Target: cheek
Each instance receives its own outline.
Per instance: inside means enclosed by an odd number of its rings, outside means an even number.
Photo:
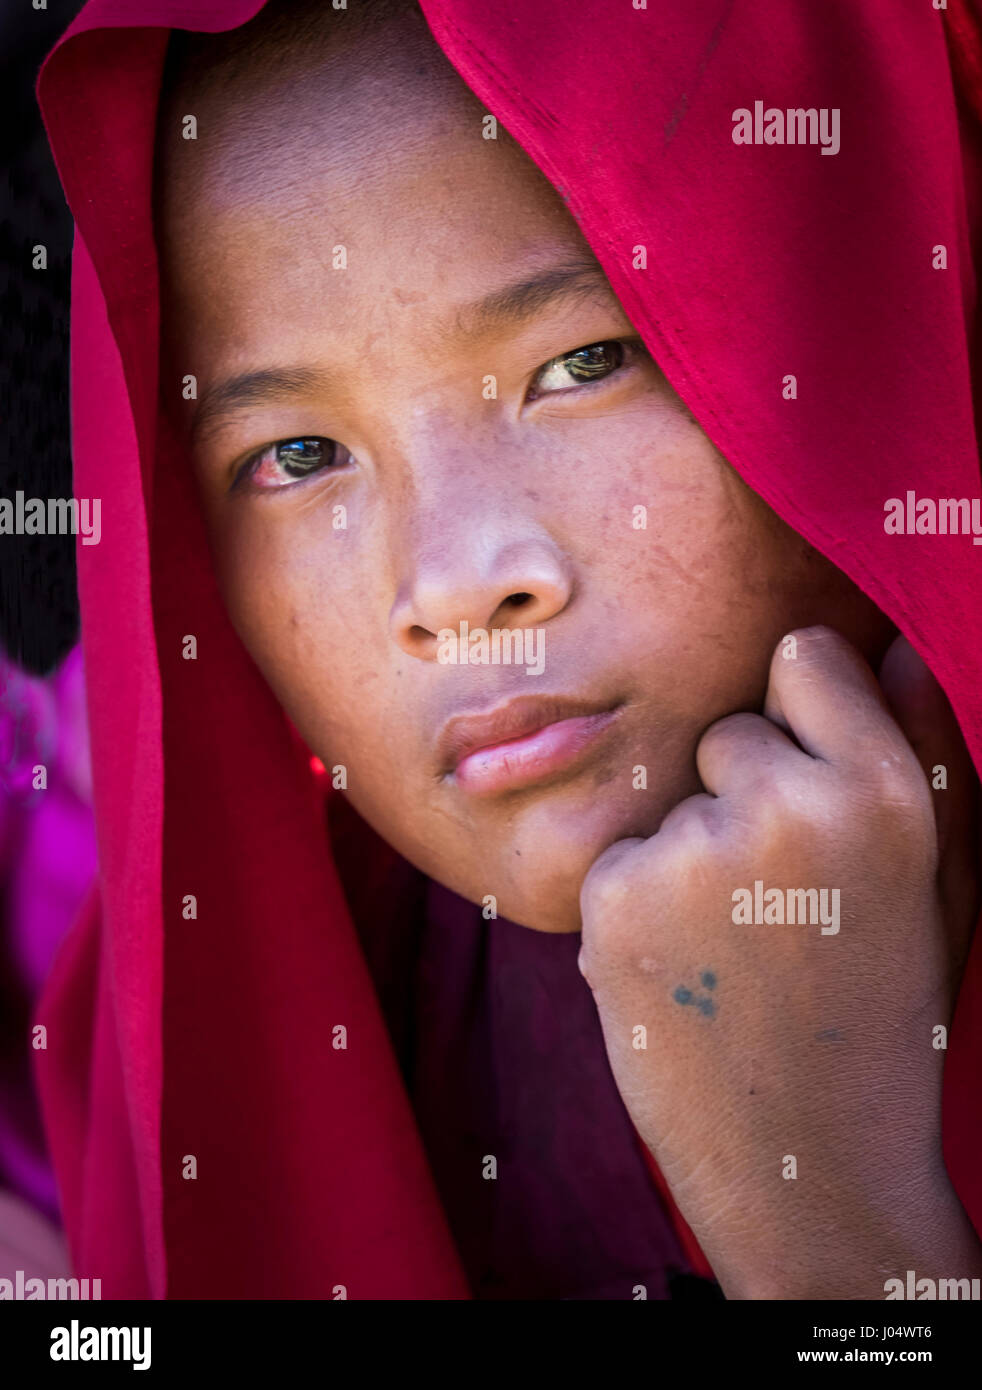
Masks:
[[[699,430],[677,415],[666,422],[660,413],[643,428],[610,432],[610,457],[618,461],[616,468],[584,468],[585,486],[577,486],[559,514],[592,582],[602,575],[612,626],[625,625],[626,607],[642,610],[648,633],[696,633],[718,627],[756,596],[770,589],[769,566],[774,543],[763,515],[766,511]]]
[[[603,586],[603,622],[612,653],[632,657],[644,686],[660,693],[655,705],[674,711],[677,726],[693,737],[722,713],[756,703],[764,690],[771,652],[783,633],[796,624],[816,581],[808,547],[747,487],[699,429],[678,418],[667,425],[661,419],[644,437],[612,441],[625,463],[594,490],[591,507],[577,514],[577,532],[586,547],[585,565],[592,578]]]
[[[258,508],[231,526],[212,528],[212,547],[218,584],[233,626],[287,714],[309,744],[319,750],[343,738],[367,742],[372,728],[377,732],[382,712],[373,709],[372,692],[382,695],[382,646],[372,624],[371,577],[358,572],[356,552],[331,530],[330,513],[321,512],[316,524],[300,525],[294,520],[268,522],[254,516]]]

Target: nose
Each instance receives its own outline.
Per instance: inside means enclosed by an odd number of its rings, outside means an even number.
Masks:
[[[562,611],[568,604],[574,591],[569,560],[550,538],[541,535],[521,540],[495,541],[489,538],[461,537],[456,545],[450,537],[415,560],[412,576],[401,587],[390,614],[391,637],[405,652],[422,660],[436,660],[439,633],[443,628],[457,631],[464,620],[470,629],[515,629],[541,626]]]

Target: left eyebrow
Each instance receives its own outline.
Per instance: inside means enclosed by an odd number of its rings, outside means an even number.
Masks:
[[[509,325],[527,321],[549,304],[561,299],[584,299],[604,293],[613,298],[613,292],[601,267],[594,259],[580,258],[544,270],[495,290],[472,304],[456,308],[444,336],[462,342],[486,336]],[[222,379],[207,388],[200,397],[191,427],[192,441],[197,441],[221,422],[243,410],[273,402],[286,402],[326,389],[330,379],[325,370],[299,365],[262,368]]]
[[[544,270],[493,291],[474,304],[460,308],[456,312],[453,336],[466,340],[476,338],[507,326],[530,319],[549,303],[561,298],[574,299],[595,297],[602,292],[613,298],[613,292],[599,263],[591,258],[581,257]]]

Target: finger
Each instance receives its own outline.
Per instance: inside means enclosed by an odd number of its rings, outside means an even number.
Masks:
[[[672,837],[681,832],[691,833],[695,831],[713,838],[723,832],[726,824],[726,815],[724,805],[718,797],[707,792],[693,794],[672,808],[663,820],[655,836],[647,842],[657,851]]]
[[[623,893],[629,892],[628,876],[624,871],[624,863],[637,855],[639,847],[646,843],[643,837],[631,837],[613,842],[599,854],[585,876],[580,891],[581,926],[584,947],[589,944],[595,905],[600,909],[609,898],[613,888]]]
[[[592,876],[594,881],[617,873],[622,860],[636,854],[637,847],[645,842],[644,837],[635,836],[616,840],[596,857],[586,877]]]
[[[900,636],[891,645],[880,668],[879,680],[892,714],[914,751],[931,791],[937,828],[940,862],[939,879],[945,903],[954,905],[962,898],[975,899],[974,853],[977,818],[978,779],[955,715],[942,688],[906,637]]]
[[[719,720],[705,731],[696,749],[697,770],[705,788],[717,796],[736,789],[746,789],[768,780],[777,768],[791,759],[802,759],[803,755],[784,731],[773,722],[759,715],[748,713],[737,713]]]
[[[793,631],[780,641],[772,659],[764,709],[765,716],[792,735],[807,753],[829,763],[852,764],[870,761],[913,762],[913,754],[890,712],[878,682],[865,659],[844,637],[826,626]]]
[[[954,714],[942,689],[925,663],[905,637],[899,636],[892,644],[883,660],[879,674],[880,684],[892,713],[915,753],[933,793],[940,848],[949,842],[952,824],[964,823],[972,804],[970,777],[974,781],[974,770]]]

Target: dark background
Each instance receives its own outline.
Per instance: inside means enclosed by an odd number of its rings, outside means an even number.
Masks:
[[[48,0],[48,9],[35,11],[30,0],[0,0],[0,86],[8,113],[0,125],[0,495],[11,499],[19,488],[28,497],[71,497],[72,491],[69,402],[69,337],[70,275],[73,222],[62,193],[34,95],[34,85],[44,57],[82,7],[82,0]],[[31,674],[44,674],[56,667],[79,637],[74,536],[0,536],[0,646]],[[32,269],[32,248],[39,243],[47,248],[47,270]]]

